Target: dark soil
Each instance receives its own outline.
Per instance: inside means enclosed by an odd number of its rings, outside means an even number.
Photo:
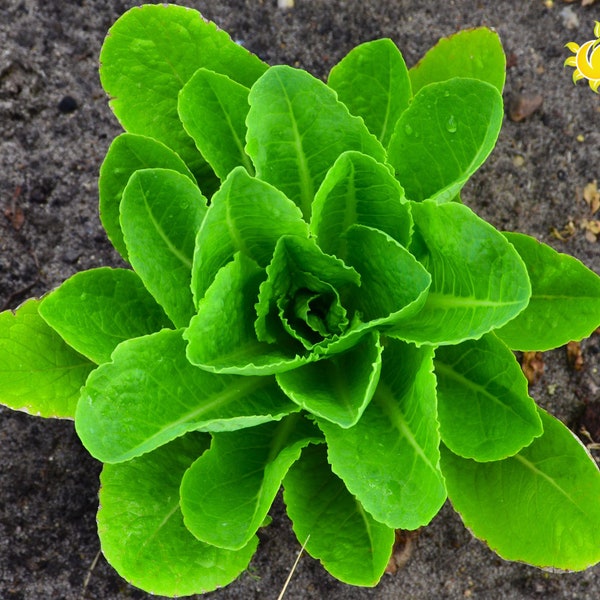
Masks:
[[[567,42],[591,40],[595,20],[600,20],[600,3],[583,8],[579,3],[497,0],[434,0],[297,0],[294,10],[278,10],[275,0],[191,0],[187,2],[271,64],[288,62],[321,76],[359,42],[386,36],[397,42],[410,66],[441,37],[463,28],[482,25],[494,27],[502,38],[509,61],[505,96],[506,104],[541,94],[543,105],[518,123],[507,118],[496,150],[464,191],[464,201],[498,228],[524,232],[577,257],[600,273],[600,246],[584,228],[586,220],[593,218],[581,192],[585,185],[600,178],[600,97],[582,82],[576,88],[570,80],[571,70],[563,68]],[[120,265],[98,221],[96,179],[100,163],[111,140],[120,130],[97,80],[97,58],[104,35],[112,22],[135,2],[88,0],[0,0],[0,307],[13,308],[29,296],[40,296],[74,273],[98,265]],[[0,599],[142,599],[150,596],[126,584],[101,557],[95,530],[99,466],[79,444],[71,422],[46,421],[0,408]],[[468,533],[448,505],[414,541],[412,555],[404,568],[383,578],[377,589],[355,589],[332,580],[315,561],[304,555],[288,589],[286,599],[491,598],[600,598],[600,566],[575,574],[557,574],[503,561]],[[544,354],[545,372],[530,392],[540,403],[576,430],[582,417],[598,432],[600,335],[583,342],[583,369],[570,368],[564,348]],[[261,534],[262,543],[249,571],[229,587],[207,596],[216,599],[276,599],[299,549],[278,503],[273,524]],[[558,239],[551,230],[563,231],[571,223],[571,232]]]

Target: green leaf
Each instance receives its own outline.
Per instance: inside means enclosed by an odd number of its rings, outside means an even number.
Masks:
[[[164,169],[138,170],[131,178],[124,191],[121,206],[121,224],[131,264],[151,293],[177,327],[186,326],[195,311],[190,287],[195,238],[207,210],[206,199],[195,184],[186,177],[176,172]]]
[[[120,222],[120,204],[123,191],[132,174],[138,170],[152,168],[163,168],[173,170],[189,177],[191,181],[195,182],[194,177],[186,165],[175,152],[160,142],[151,138],[139,135],[125,133],[116,137],[111,144],[100,169],[98,186],[99,190],[100,217],[104,228],[113,245],[126,261],[128,257]]]
[[[197,314],[191,319],[188,329],[184,333],[184,338],[189,342],[187,352],[188,359],[193,364],[217,373],[230,373],[246,375],[267,375],[290,369],[306,363],[309,359],[304,349],[290,338],[287,343],[277,346],[260,341],[257,337],[254,325],[256,318],[255,306],[261,282],[265,279],[265,271],[243,253],[237,253],[233,261],[221,268],[199,305]]]
[[[109,31],[100,54],[100,77],[103,87],[111,97],[110,106],[127,132],[150,136],[162,142],[177,152],[195,174],[201,175],[204,170],[202,158],[179,120],[177,106],[179,92],[199,68],[206,68],[229,77],[249,88],[268,66],[232,40],[226,32],[218,29],[214,23],[204,20],[199,12],[181,6],[169,5],[146,5],[131,9],[119,18]],[[198,180],[205,193],[210,193],[199,175]]]
[[[515,456],[496,462],[479,463],[469,459],[460,458],[444,448],[442,454],[442,470],[446,479],[449,495],[454,507],[461,515],[465,525],[502,557],[508,560],[525,562],[538,567],[551,567],[570,570],[582,570],[600,561],[600,473],[597,466],[577,438],[559,421],[540,410],[544,433]]]
[[[350,150],[360,151],[382,162],[386,159],[384,149],[374,136],[369,133],[362,119],[350,115],[345,105],[338,101],[335,92],[306,72],[282,64],[269,69],[252,87],[249,95],[250,109],[247,120],[248,129],[246,150],[252,159],[256,168],[257,177],[271,183],[281,190],[300,207],[306,221],[310,219],[312,200],[327,172],[341,153]]]
[[[317,429],[300,415],[291,415],[278,423],[265,424],[236,432],[214,434],[210,450],[201,456],[188,470],[183,478],[181,486],[181,506],[186,526],[198,539],[217,546],[234,550],[244,547],[262,524],[289,468],[298,458],[303,447],[312,442],[320,442],[321,438]]]
[[[233,258],[235,252],[240,251],[265,268],[270,261],[276,244],[280,236],[288,234],[308,238],[308,227],[297,206],[281,192],[269,184],[252,177],[241,166],[232,171],[226,180],[212,198],[211,203],[196,239],[192,276],[192,287],[196,303],[203,297],[219,269]]]
[[[178,113],[185,130],[193,138],[198,149],[222,181],[238,165],[243,165],[250,174],[254,173],[254,168],[244,149],[246,131],[245,120],[249,109],[248,100],[249,89],[226,76],[216,72],[201,68],[192,77],[182,89],[179,95]]]
[[[476,339],[495,328],[500,327],[513,318],[527,306],[531,290],[525,266],[519,255],[500,233],[465,206],[457,203],[436,204],[432,201],[411,204],[415,227],[415,242],[411,248],[432,276],[431,288],[423,309],[414,317],[397,325],[391,335],[414,343],[453,344],[470,339]]]
[[[40,316],[71,346],[97,364],[108,362],[113,351],[120,342],[173,326],[162,309],[148,292],[135,272],[124,269],[103,268],[88,270],[74,275],[43,299],[39,307]]]
[[[181,479],[188,466],[208,448],[209,436],[198,434],[190,434],[146,455],[118,465],[104,465],[100,478],[100,507],[98,513],[98,531],[103,553],[120,575],[134,585],[154,594],[170,596],[185,596],[212,591],[231,582],[246,569],[258,543],[258,538],[251,539],[246,546],[238,551],[226,550],[200,542],[186,529],[179,506],[179,488]]]
[[[410,81],[404,59],[394,42],[389,39],[381,39],[364,43],[351,50],[331,71],[328,78],[328,85],[337,92],[339,98],[349,109],[353,115],[362,117],[369,130],[386,148],[400,114],[407,108],[412,95]]]
[[[267,268],[267,279],[261,284],[258,302],[256,306],[257,318],[255,326],[258,339],[265,342],[286,345],[295,339],[311,351],[318,344],[332,342],[346,333],[350,326],[345,306],[360,284],[360,277],[356,271],[338,259],[322,252],[313,239],[307,239],[296,236],[282,236],[278,242],[271,262]]]
[[[429,523],[442,506],[446,498],[445,486],[439,467],[439,435],[436,414],[435,378],[433,374],[433,349],[425,347],[420,348],[389,339],[384,348],[382,370],[379,385],[371,402],[355,426],[345,429],[321,419],[317,422],[325,434],[331,468],[345,483],[348,489],[376,520],[391,527],[412,530]]]
[[[387,167],[368,156],[354,151],[342,153],[327,174],[316,194],[312,209],[311,230],[323,251],[337,256],[343,260],[346,254],[346,244],[342,234],[354,224],[365,225],[385,232],[403,246],[408,246],[412,229],[412,218],[410,213],[409,204],[405,202],[404,191]]]
[[[503,114],[502,97],[496,88],[490,84],[472,79],[455,78],[428,85],[420,90],[408,108],[398,120],[388,149],[388,161],[392,166],[409,199],[417,201],[432,199],[441,202],[452,200],[471,176],[483,163],[494,147],[502,124]]]
[[[477,341],[470,340],[454,346],[440,346],[436,351],[434,364],[437,379],[438,409],[441,437],[448,448],[457,455],[479,461],[496,461],[513,455],[542,434],[542,425],[535,403],[528,395],[528,384],[512,352],[493,334],[489,334]]]
[[[372,397],[378,382],[381,366],[381,356],[382,348],[379,342],[379,335],[373,332],[362,337],[361,341],[346,352],[281,373],[276,376],[277,382],[286,395],[303,408],[312,414],[328,420],[344,428],[351,427],[358,421]]]
[[[592,334],[594,330],[600,326],[600,277],[573,257],[559,253],[529,236],[516,233],[503,233],[509,242],[514,246],[526,264],[532,288],[531,299],[526,309],[495,333],[512,349],[524,351],[545,351],[565,344],[572,340],[578,341]]]
[[[73,418],[79,397],[80,389],[84,384],[89,373],[94,369],[95,365],[86,358],[73,350],[38,314],[39,301],[31,299],[24,303],[15,312],[9,311],[0,312],[0,403],[14,409],[45,417]]]
[[[284,500],[297,537],[310,555],[320,560],[329,573],[345,583],[358,586],[375,586],[383,574],[390,558],[394,541],[394,530],[376,521],[348,491],[342,481],[332,473],[327,461],[325,447],[311,445],[304,449],[300,458],[289,470],[284,480]]]
[[[252,426],[282,417],[298,408],[279,390],[274,378],[215,375],[193,366],[186,359],[184,342],[179,331],[164,330],[158,333],[122,343],[114,352],[111,363],[104,364],[90,376],[82,393],[76,415],[76,428],[79,436],[90,453],[103,462],[122,462],[150,451],[190,431],[227,431]]]
[[[361,225],[355,225],[349,229],[346,236],[347,252],[346,263],[357,271],[361,278],[361,285],[354,299],[362,320],[372,326],[392,325],[400,319],[407,319],[418,312],[424,304],[431,281],[431,277],[425,268],[401,245],[383,232]]]
[[[415,94],[423,87],[431,83],[447,80],[456,77],[470,78],[488,82],[494,86],[501,93],[504,85],[506,73],[506,59],[498,33],[488,28],[480,28],[463,30],[439,41],[409,72],[412,88]]]

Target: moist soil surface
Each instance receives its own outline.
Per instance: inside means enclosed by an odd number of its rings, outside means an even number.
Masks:
[[[288,63],[321,77],[357,43],[388,36],[400,47],[410,67],[440,38],[460,29],[484,25],[497,29],[508,57],[505,121],[496,150],[463,191],[463,201],[498,228],[524,232],[576,257],[600,273],[600,245],[589,222],[597,219],[585,198],[584,187],[600,177],[600,99],[583,81],[575,87],[563,62],[570,54],[564,44],[591,40],[595,20],[600,20],[600,3],[486,0],[416,2],[412,0],[296,0],[294,9],[282,10],[274,0],[188,0],[187,5],[200,10],[239,42],[271,64]],[[0,308],[16,308],[26,297],[42,295],[78,271],[102,265],[122,266],[98,220],[96,183],[99,166],[112,138],[122,130],[109,108],[97,76],[99,50],[108,27],[135,2],[88,0],[0,0]],[[0,408],[0,599],[5,600],[61,599],[141,599],[151,597],[122,580],[99,553],[95,519],[100,465],[83,450],[70,421],[50,421]],[[311,557],[302,556],[284,598],[295,599],[567,598],[600,598],[600,566],[578,573],[554,573],[504,561],[471,536],[448,503],[432,523],[413,538],[405,565],[372,589],[354,588],[335,581]],[[599,399],[600,334],[581,342],[583,366],[576,370],[563,348],[542,355],[544,372],[529,391],[536,400],[578,432],[584,424],[594,441],[600,441],[597,412]],[[272,511],[273,524],[260,533],[261,543],[249,570],[230,586],[205,596],[214,599],[277,599],[299,550],[279,498]]]

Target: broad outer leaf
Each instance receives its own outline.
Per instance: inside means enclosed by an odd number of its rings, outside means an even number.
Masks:
[[[600,561],[600,473],[597,466],[577,438],[558,420],[540,410],[544,430],[544,434],[515,456],[501,461],[482,463],[458,457],[443,447],[441,463],[451,501],[468,528],[506,560],[525,562],[535,566],[574,570],[582,570]]]
[[[194,177],[180,157],[172,150],[157,140],[140,135],[125,133],[116,137],[111,144],[100,169],[98,186],[99,190],[99,201],[100,217],[104,228],[113,245],[125,260],[127,260],[127,249],[124,241],[120,223],[120,204],[123,191],[129,179],[134,172],[141,169],[156,168],[163,168],[176,171],[189,177],[191,181],[195,182]]]
[[[73,418],[81,389],[95,365],[86,358],[71,348],[38,314],[39,300],[28,300],[14,312],[9,310],[0,313],[0,403],[14,409],[45,417]]]
[[[238,167],[232,171],[226,180],[212,198],[211,203],[196,239],[192,276],[192,287],[196,303],[203,297],[219,269],[232,259],[236,252],[240,251],[265,268],[270,261],[277,241],[283,235],[296,235],[308,238],[308,224],[303,220],[299,208],[281,192],[269,184],[250,176],[243,167]]]
[[[339,98],[349,109],[352,114],[363,118],[370,132],[374,134],[386,148],[395,125],[400,115],[407,107],[412,96],[411,85],[404,59],[394,42],[389,39],[380,39],[361,44],[349,52],[331,71],[328,78],[328,85],[337,92]]]
[[[415,226],[415,242],[411,248],[432,276],[432,283],[424,308],[413,318],[396,326],[391,335],[416,343],[455,344],[468,339],[475,339],[495,328],[501,327],[526,307],[531,290],[525,266],[519,255],[500,233],[465,206],[454,202],[439,205],[428,201],[411,205]]]
[[[149,169],[135,172],[124,190],[121,206],[121,224],[131,263],[147,288],[177,327],[186,326],[195,311],[190,287],[195,238],[207,209],[207,201],[196,185],[186,177],[176,172],[164,169]]]
[[[580,340],[590,335],[600,324],[600,277],[573,257],[559,253],[529,236],[516,233],[505,233],[504,235],[520,254],[526,265],[532,288],[531,299],[526,309],[496,333],[511,349],[525,351],[545,351],[565,344],[572,340]]]
[[[155,332],[163,328],[173,327],[162,309],[146,289],[136,273],[125,269],[113,269],[104,267],[89,270],[76,274],[67,280],[42,300],[39,309],[40,314],[49,325],[58,332],[65,341],[79,352],[98,364],[109,361],[113,351],[119,343],[126,340]]]
[[[220,269],[212,284],[198,305],[198,312],[191,320],[188,328],[184,333],[184,337],[188,342],[187,355],[190,362],[215,373],[230,373],[246,375],[267,375],[290,369],[306,363],[309,357],[299,343],[274,345],[258,340],[254,326],[256,315],[255,307],[261,282],[265,279],[265,271],[249,258],[238,252],[232,261]]]
[[[403,112],[396,125],[388,150],[388,162],[392,165],[408,199],[419,201],[431,198],[439,202],[445,202],[453,199],[473,173],[479,168],[493,149],[501,127],[503,118],[503,108],[502,97],[495,87],[485,82],[472,79],[456,78],[425,86],[414,98],[407,110]]]
[[[333,474],[327,462],[326,449],[321,445],[310,445],[302,451],[302,456],[289,470],[284,480],[284,500],[297,537],[310,555],[320,560],[323,565],[334,577],[348,584],[360,586],[375,586],[382,576],[389,561],[394,541],[394,530],[376,521],[346,488],[343,481]]]
[[[440,346],[436,351],[434,364],[437,381],[438,409],[441,437],[448,448],[457,455],[479,461],[496,461],[513,455],[542,434],[542,424],[534,401],[529,397],[527,381],[512,352],[493,334],[489,334],[478,340],[470,340],[454,346]]]
[[[303,408],[312,414],[323,418],[345,428],[355,425],[370,402],[378,382],[381,368],[381,354],[382,350],[377,333],[373,332],[363,336],[360,342],[346,352],[281,373],[276,376],[279,385],[286,395]]]
[[[179,331],[164,330],[158,333],[122,343],[113,354],[112,362],[102,365],[90,376],[82,393],[76,416],[76,429],[85,446],[94,457],[104,462],[122,462],[150,451],[192,430],[211,431],[226,431],[252,426],[282,417],[297,408],[280,391],[273,378],[221,376],[206,372],[190,364],[185,357],[185,344]]]
[[[98,531],[104,555],[121,576],[134,585],[150,593],[171,596],[184,596],[208,592],[232,582],[248,565],[258,543],[256,536],[246,546],[238,551],[224,550],[198,541],[185,527],[179,505],[179,488],[181,479],[186,469],[207,448],[210,438],[199,434],[190,434],[146,455],[118,465],[105,465],[101,474],[100,507],[98,514]]]
[[[193,9],[172,5],[149,5],[133,8],[120,17],[111,28],[103,46],[100,57],[100,77],[103,87],[111,97],[110,106],[127,132],[145,135],[159,140],[177,152],[195,174],[203,171],[202,160],[192,140],[184,130],[177,113],[178,93],[199,68],[206,68],[225,75],[249,88],[268,66],[232,40],[226,32],[218,29],[214,23],[204,20],[200,13]]]
[[[351,151],[342,154],[328,172],[316,194],[312,209],[311,230],[324,252],[345,258],[346,243],[343,234],[351,226],[357,224],[368,226],[386,233],[403,246],[408,246],[412,229],[412,221],[409,205],[405,200],[403,190],[388,168],[371,157],[357,152]]]
[[[328,447],[328,456],[333,472],[343,479],[348,489],[376,520],[391,527],[412,530],[429,523],[442,506],[446,498],[444,483],[439,467],[439,435],[436,414],[435,378],[433,374],[433,349],[425,347],[420,348],[389,339],[384,349],[381,378],[373,399],[356,425],[346,430],[322,419],[317,422],[325,434]]]
[[[311,207],[315,194],[329,169],[341,153],[350,150],[360,151],[384,163],[385,151],[376,138],[369,133],[362,119],[350,115],[346,106],[337,100],[335,92],[306,72],[283,65],[270,68],[253,86],[249,94],[250,109],[247,120],[248,129],[246,150],[254,162],[257,177],[271,183],[281,190],[300,207],[306,221],[310,219]]]
[[[181,486],[181,506],[186,526],[199,539],[223,548],[239,549],[245,546],[262,524],[289,468],[298,458],[303,447],[312,442],[321,442],[321,436],[317,429],[300,414],[289,416],[280,422],[262,425],[234,432],[214,434],[211,448],[190,467],[183,478]]]
[[[441,38],[409,72],[414,95],[424,86],[434,82],[442,81],[457,77],[462,77],[476,79],[490,83],[502,93],[506,74],[506,59],[498,33],[488,28],[480,28],[463,30],[446,38]]]
[[[178,110],[179,116],[187,133],[193,138],[198,149],[221,180],[224,180],[232,169],[240,165],[244,166],[249,173],[254,173],[254,168],[244,149],[246,129],[245,120],[249,109],[248,100],[249,89],[224,75],[202,68],[197,71],[182,89],[179,95]]]

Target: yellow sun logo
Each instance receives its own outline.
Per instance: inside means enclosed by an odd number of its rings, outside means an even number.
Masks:
[[[594,30],[594,35],[596,39],[591,40],[585,43],[581,46],[574,42],[569,42],[565,46],[576,55],[568,58],[564,61],[564,66],[575,67],[572,78],[575,84],[582,79],[587,79],[590,87],[594,92],[598,93],[600,86],[600,22],[596,20]]]

